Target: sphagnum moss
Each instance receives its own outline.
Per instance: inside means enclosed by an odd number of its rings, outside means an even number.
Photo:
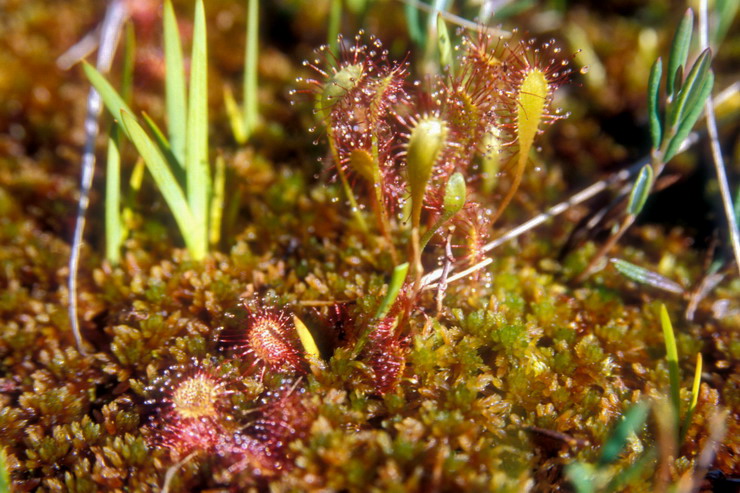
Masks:
[[[83,263],[80,304],[85,336],[97,352],[85,358],[74,350],[65,313],[66,208],[53,205],[73,201],[70,185],[48,159],[47,127],[37,116],[58,114],[56,93],[51,108],[36,100],[24,128],[43,150],[0,174],[0,257],[4,263],[0,275],[0,436],[10,478],[18,489],[48,491],[159,491],[174,461],[194,449],[189,445],[173,456],[176,432],[203,437],[197,454],[175,474],[169,491],[232,487],[310,490],[445,491],[545,491],[565,487],[563,468],[577,460],[594,464],[615,423],[635,401],[668,393],[668,376],[656,307],[665,301],[676,328],[682,375],[691,375],[694,362],[689,356],[700,350],[706,361],[696,414],[671,473],[672,483],[692,468],[712,429],[713,411],[720,407],[731,407],[727,433],[713,466],[727,477],[737,476],[737,345],[735,341],[738,282],[724,284],[700,303],[693,323],[681,321],[682,302],[632,284],[608,268],[581,286],[569,281],[588,263],[594,249],[590,244],[570,252],[561,263],[553,260],[569,229],[557,222],[542,236],[524,238],[501,251],[481,276],[448,285],[439,312],[432,292],[422,292],[409,309],[401,302],[391,310],[392,320],[374,320],[391,271],[390,255],[345,222],[349,214],[334,203],[342,195],[335,186],[312,182],[313,170],[264,171],[265,164],[278,168],[286,153],[266,146],[261,157],[233,157],[241,176],[254,178],[238,205],[243,216],[233,245],[198,264],[182,250],[173,250],[162,225],[137,231],[125,246],[121,265],[112,269],[90,256]],[[229,331],[247,331],[251,320],[240,300],[257,300],[298,315],[318,342],[324,363],[299,372],[257,371],[221,337]],[[159,401],[146,389],[172,366],[194,369],[193,360],[213,368],[215,404],[187,407],[220,419],[214,427],[187,429],[180,423],[165,424],[167,392]],[[688,247],[689,233],[639,225],[633,246],[618,247],[614,254],[636,263],[652,260],[667,276],[683,281],[700,277],[702,257]],[[564,188],[559,172],[549,170],[543,181],[534,169],[522,182],[523,197],[556,194]],[[657,433],[650,429],[633,438],[612,467],[621,472],[655,443]],[[467,190],[483,209],[495,209],[499,197],[477,197],[476,178]],[[16,134],[0,136],[2,148],[33,149]],[[353,344],[367,327],[375,327],[364,350],[354,357]],[[421,261],[427,268],[435,262],[440,242],[433,238]],[[407,239],[400,219],[392,217],[394,240],[401,247]],[[642,471],[631,491],[652,486],[652,471]],[[454,253],[461,256],[469,234],[453,239]],[[230,12],[216,0],[208,5],[209,14]],[[62,140],[70,138],[56,119],[50,124]],[[182,401],[175,381],[169,390],[172,401]],[[433,225],[435,211],[428,209],[421,214]],[[589,131],[569,122],[581,139]],[[161,222],[153,215],[142,219],[151,226]],[[24,2],[23,10],[38,8],[38,2]],[[465,101],[485,109],[481,98]],[[228,57],[228,50],[214,50],[215,56]],[[436,187],[447,180],[432,176]],[[2,26],[12,34],[21,27]],[[446,150],[452,158],[463,151]],[[13,116],[2,106],[3,118]]]

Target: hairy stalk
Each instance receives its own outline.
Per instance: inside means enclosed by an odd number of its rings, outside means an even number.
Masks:
[[[378,223],[381,232],[387,241],[388,245],[394,265],[398,264],[398,256],[392,239],[390,222],[383,195],[383,178],[380,169],[378,143],[377,135],[373,133],[372,138],[373,172],[373,184],[372,182],[373,191],[372,195]]]
[[[330,148],[332,157],[336,165],[337,171],[339,177],[345,194],[349,202],[353,214],[360,228],[363,233],[368,233],[369,229],[360,209],[351,187],[347,179],[346,174],[342,168],[338,152],[335,144],[334,133],[331,125],[327,125],[327,138]]]

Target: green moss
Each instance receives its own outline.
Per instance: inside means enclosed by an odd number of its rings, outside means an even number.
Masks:
[[[188,453],[177,454],[182,426],[172,410],[172,387],[199,362],[211,369],[225,391],[218,401],[220,449],[199,452],[176,472],[169,491],[223,490],[326,491],[513,491],[568,488],[562,468],[577,459],[594,462],[619,417],[635,400],[667,393],[668,376],[656,307],[665,302],[675,322],[684,409],[698,351],[705,364],[699,404],[682,448],[668,469],[671,483],[695,467],[716,408],[740,409],[737,337],[740,281],[730,276],[700,302],[693,322],[683,320],[684,301],[629,282],[608,267],[581,284],[573,282],[600,246],[591,238],[560,251],[587,205],[490,253],[494,260],[482,272],[448,284],[439,309],[432,289],[414,297],[408,285],[393,312],[398,325],[391,337],[403,363],[396,387],[382,394],[374,386],[378,351],[355,353],[358,336],[371,326],[395,263],[379,232],[365,233],[352,221],[339,185],[329,182],[314,161],[327,150],[313,147],[304,129],[312,124],[311,106],[290,108],[283,96],[294,78],[296,53],[281,54],[266,30],[260,69],[260,105],[275,132],[258,130],[248,149],[236,149],[224,129],[218,94],[211,94],[213,142],[228,163],[227,209],[222,247],[203,262],[192,262],[173,238],[167,214],[147,180],[132,204],[131,234],[116,268],[102,262],[98,196],[94,197],[80,269],[79,304],[83,335],[94,352],[84,357],[74,347],[67,315],[66,267],[70,226],[77,194],[78,126],[87,88],[75,77],[52,68],[59,47],[68,46],[94,23],[92,2],[76,1],[47,10],[37,1],[8,2],[10,22],[0,25],[1,94],[0,155],[0,430],[11,480],[20,491],[159,491],[169,468]],[[544,137],[536,169],[523,177],[521,192],[493,230],[488,224],[479,233],[496,236],[560,199],[578,183],[590,182],[637,149],[625,149],[593,119],[619,114],[640,121],[643,87],[620,68],[627,52],[636,72],[644,69],[637,33],[655,29],[625,15],[593,17],[585,10],[582,19],[609,74],[602,91],[568,102],[576,116]],[[322,357],[291,375],[267,369],[243,350],[250,323],[245,304],[251,308],[273,307],[297,314],[317,337]],[[704,273],[704,252],[688,246],[695,236],[692,230],[652,225],[648,217],[612,254],[655,269],[686,286],[697,286]],[[243,17],[242,7],[226,0],[212,0],[206,5],[214,44],[213,86],[234,81]],[[293,31],[302,52],[314,42],[324,2],[287,2],[270,6],[270,18],[303,19]],[[157,71],[143,63],[137,70],[136,103],[158,119],[162,112]],[[386,34],[398,40],[392,52],[405,51],[394,5],[381,1],[359,16],[348,7],[344,22],[385,20]],[[660,440],[652,420],[648,430],[630,439],[624,453],[609,468],[619,474]],[[495,210],[510,179],[505,166],[497,192],[482,195],[475,166],[465,170],[469,195],[484,210]],[[714,466],[729,476],[738,469],[733,439],[740,431],[732,418]],[[391,219],[393,240],[400,256],[406,255],[408,213],[400,206]],[[656,485],[652,462],[626,489],[647,491]],[[426,271],[436,267],[444,249],[433,241],[421,257]],[[234,437],[243,435],[270,449],[238,449]],[[604,32],[628,34],[604,44]],[[453,254],[461,260],[468,250],[453,244]],[[141,36],[142,51],[157,44]],[[124,167],[134,163],[124,146]],[[190,10],[189,2],[176,2],[177,9]]]

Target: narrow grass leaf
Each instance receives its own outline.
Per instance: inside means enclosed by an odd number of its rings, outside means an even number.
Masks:
[[[697,358],[696,365],[692,387],[690,404],[682,423],[680,440],[679,445],[685,437],[692,420],[698,401],[700,387],[703,362],[702,354],[697,352]]]
[[[662,59],[659,57],[652,66],[648,86],[648,110],[651,136],[654,149],[659,149],[662,141],[662,128],[661,124],[659,99],[662,71]]]
[[[612,431],[603,446],[601,451],[601,455],[598,462],[599,466],[607,465],[615,461],[623,451],[631,434],[636,433],[643,425],[647,417],[649,407],[647,403],[643,402],[639,402],[626,411],[622,418]]]
[[[626,277],[640,284],[647,285],[669,292],[676,294],[683,294],[685,290],[680,284],[657,273],[618,258],[613,258],[609,260],[619,272]]]
[[[665,162],[670,161],[678,152],[683,142],[687,137],[702,114],[706,100],[711,94],[714,81],[714,74],[710,71],[703,86],[697,96],[696,101],[697,101],[683,119],[667,145],[664,157]]]
[[[580,462],[575,462],[566,466],[565,472],[567,478],[573,487],[576,493],[592,493],[596,491],[596,486],[594,483],[594,471],[592,466],[588,464]]]
[[[293,315],[294,324],[300,340],[307,355],[319,359],[320,357],[320,352],[311,333],[302,321],[295,315]]]
[[[632,482],[640,476],[649,467],[654,467],[655,463],[656,453],[654,447],[646,452],[633,463],[626,466],[626,468],[616,474],[613,478],[603,490],[609,492],[615,492],[624,491],[627,485],[635,484]]]
[[[734,20],[738,10],[740,7],[740,3],[736,0],[715,0],[715,6],[717,23],[716,25],[710,34],[712,40],[711,45],[716,47],[719,46],[727,33]]]
[[[700,92],[708,76],[711,64],[711,51],[708,47],[700,55],[692,67],[687,77],[683,86],[678,94],[673,111],[666,126],[672,129],[676,129],[683,119],[685,114],[689,113],[693,109]]]
[[[454,61],[452,44],[447,26],[440,13],[437,13],[437,42],[439,54],[440,65],[442,68],[449,67],[450,73],[454,73]]]
[[[417,7],[410,2],[406,2],[404,7],[408,34],[412,41],[418,46],[424,46],[425,42],[423,29],[421,29],[420,24],[419,11]]]
[[[135,31],[132,23],[127,23],[125,33],[122,76],[121,91],[121,95],[124,100],[129,103],[132,101],[133,91],[133,84],[135,60],[135,52],[136,46]]]
[[[207,249],[208,235],[207,225],[209,212],[209,199],[210,179],[208,165],[208,100],[207,77],[207,49],[205,15],[203,1],[199,0],[196,3],[192,52],[191,57],[191,71],[188,106],[186,164],[187,197],[194,221],[188,227],[197,237],[198,246],[195,251],[204,253]]]
[[[330,68],[336,64],[336,58],[338,61],[339,45],[339,34],[341,22],[343,0],[330,0],[330,7],[327,34],[327,44],[331,53],[335,56],[333,57],[327,57],[327,68]]]
[[[390,281],[386,295],[382,301],[376,313],[375,318],[380,319],[386,316],[388,312],[394,303],[405,281],[409,268],[409,264],[406,262],[395,267]]]
[[[133,116],[133,113],[120,95],[98,70],[88,63],[83,61],[83,70],[89,81],[101,96],[104,104],[115,120],[119,120],[122,110]]]
[[[627,209],[628,214],[636,216],[640,213],[653,187],[654,174],[652,166],[650,164],[646,164],[641,169],[630,193]]]
[[[146,168],[143,158],[140,155],[135,163],[129,179],[129,188],[124,200],[124,204],[121,216],[123,225],[122,232],[122,238],[127,238],[130,227],[134,221],[134,209],[138,201],[138,195],[142,186]]]
[[[668,364],[671,400],[674,407],[675,416],[678,418],[680,415],[680,383],[678,359],[677,347],[673,327],[665,305],[661,304],[660,313],[661,324],[663,332],[666,350],[666,357]]]
[[[234,97],[233,91],[229,85],[224,85],[223,93],[225,108],[232,132],[233,135],[236,142],[241,145],[245,144],[247,140],[247,136],[242,111],[239,106]]]
[[[106,259],[113,265],[117,265],[120,261],[120,250],[123,239],[122,230],[120,168],[120,154],[119,147],[120,141],[119,128],[118,124],[113,124],[108,140],[106,167],[105,217],[106,247]]]
[[[143,113],[143,118],[154,138],[155,142],[171,167],[179,183],[183,183],[182,179],[184,176],[182,172],[182,164],[177,162],[177,157],[174,155],[169,142],[162,131],[154,121],[150,118],[148,114]]]
[[[259,0],[248,0],[248,11],[245,56],[245,70],[243,86],[243,115],[245,134],[244,143],[248,139],[253,132],[257,124],[259,111],[258,104],[258,85],[259,41],[258,37],[259,29]],[[335,3],[339,3],[341,8],[341,2],[335,0]],[[336,34],[334,37],[336,44]]]
[[[676,77],[679,67],[686,66],[692,33],[693,27],[693,10],[689,8],[686,11],[678,27],[672,43],[668,61],[668,68],[666,84],[667,84],[667,95],[672,98],[676,89]]]
[[[186,117],[187,113],[186,88],[181,40],[177,22],[171,0],[166,0],[163,13],[164,31],[165,86],[167,125],[172,151],[179,166],[183,168],[185,160],[187,121]]]
[[[172,212],[174,217],[192,257],[196,260],[204,258],[206,252],[197,236],[198,232],[193,227],[194,219],[182,190],[178,185],[164,158],[155,143],[146,133],[133,116],[124,112],[121,114],[123,124],[136,148],[142,157],[156,184]]]
[[[692,388],[691,399],[689,411],[693,413],[697,404],[698,400],[700,386],[703,361],[702,354],[697,352],[697,359],[694,378]]]
[[[219,155],[216,159],[215,164],[215,172],[213,184],[213,191],[211,201],[211,205],[209,225],[209,242],[211,246],[215,248],[219,245],[221,238],[222,218],[225,205],[225,193],[226,171],[226,165],[223,156]]]

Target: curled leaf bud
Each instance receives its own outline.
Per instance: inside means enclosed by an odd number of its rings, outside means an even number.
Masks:
[[[465,206],[467,189],[464,176],[459,172],[455,172],[449,179],[446,185],[443,206],[443,215],[444,221],[447,221],[460,211]]]
[[[434,224],[425,233],[421,239],[419,248],[423,249],[438,229],[444,224],[455,216],[465,206],[467,195],[467,189],[464,176],[460,172],[456,172],[450,176],[445,187],[441,213],[439,217]]]
[[[318,103],[321,114],[324,120],[328,121],[333,106],[355,87],[363,77],[364,72],[364,68],[361,63],[357,63],[344,66],[329,78],[326,82],[320,95]]]

